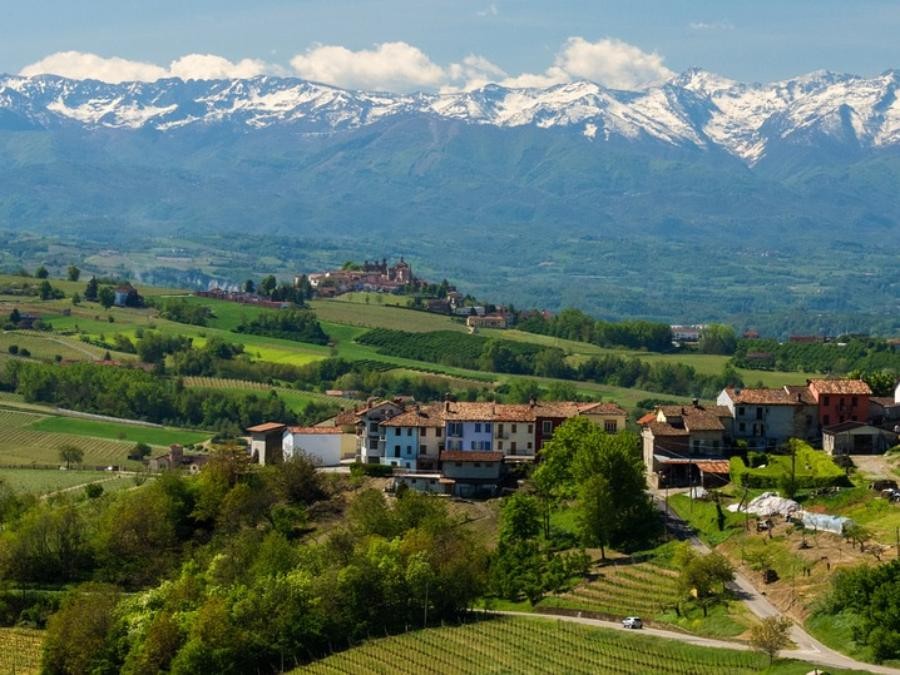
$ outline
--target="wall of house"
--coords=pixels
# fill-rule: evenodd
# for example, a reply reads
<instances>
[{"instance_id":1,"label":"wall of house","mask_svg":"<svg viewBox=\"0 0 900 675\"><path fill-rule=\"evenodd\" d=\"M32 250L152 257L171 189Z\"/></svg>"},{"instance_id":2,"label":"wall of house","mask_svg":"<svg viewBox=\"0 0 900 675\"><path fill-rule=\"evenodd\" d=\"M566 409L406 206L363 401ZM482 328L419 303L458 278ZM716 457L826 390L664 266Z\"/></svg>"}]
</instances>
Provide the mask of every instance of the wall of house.
<instances>
[{"instance_id":1,"label":"wall of house","mask_svg":"<svg viewBox=\"0 0 900 675\"><path fill-rule=\"evenodd\" d=\"M565 418L538 417L535 424L536 448L539 451L552 437L557 427L561 425L565 420ZM545 423L549 423L549 432L546 428Z\"/></svg>"},{"instance_id":2,"label":"wall of house","mask_svg":"<svg viewBox=\"0 0 900 675\"><path fill-rule=\"evenodd\" d=\"M362 417L363 427L360 437L360 456L362 462L378 463L384 455L386 445L382 442L383 436L382 430L379 426L381 422L398 414L401 409L397 406L388 404L371 409Z\"/></svg>"},{"instance_id":3,"label":"wall of house","mask_svg":"<svg viewBox=\"0 0 900 675\"><path fill-rule=\"evenodd\" d=\"M818 401L819 424L824 427L847 421L853 421L866 422L868 418L868 396L843 394L819 394Z\"/></svg>"},{"instance_id":4,"label":"wall of house","mask_svg":"<svg viewBox=\"0 0 900 675\"><path fill-rule=\"evenodd\" d=\"M739 403L734 405L733 438L746 440L751 447L759 447L774 446L785 441L794 435L795 425L795 406L783 405L752 405Z\"/></svg>"},{"instance_id":5,"label":"wall of house","mask_svg":"<svg viewBox=\"0 0 900 675\"><path fill-rule=\"evenodd\" d=\"M690 444L691 454L695 455L716 456L720 456L724 453L723 433L716 431L690 431Z\"/></svg>"},{"instance_id":6,"label":"wall of house","mask_svg":"<svg viewBox=\"0 0 900 675\"><path fill-rule=\"evenodd\" d=\"M381 463L392 466L398 466L412 469L415 468L416 459L419 453L420 432L418 427L384 427L384 450Z\"/></svg>"},{"instance_id":7,"label":"wall of house","mask_svg":"<svg viewBox=\"0 0 900 675\"><path fill-rule=\"evenodd\" d=\"M499 479L501 464L500 462L466 462L444 461L442 464L442 473L447 477L456 480L490 480Z\"/></svg>"},{"instance_id":8,"label":"wall of house","mask_svg":"<svg viewBox=\"0 0 900 675\"><path fill-rule=\"evenodd\" d=\"M447 450L464 450L491 451L493 444L493 423L488 421L462 421L453 423L448 422L445 427L446 440L445 445ZM461 425L461 434L450 436L451 423Z\"/></svg>"},{"instance_id":9,"label":"wall of house","mask_svg":"<svg viewBox=\"0 0 900 675\"><path fill-rule=\"evenodd\" d=\"M494 421L493 451L502 452L507 455L534 456L536 445L535 425L531 422L510 422Z\"/></svg>"},{"instance_id":10,"label":"wall of house","mask_svg":"<svg viewBox=\"0 0 900 675\"><path fill-rule=\"evenodd\" d=\"M441 494L445 494L451 491L451 486L440 483L440 479L430 474L429 475L409 476L394 476L395 487L404 484L411 489L422 492Z\"/></svg>"},{"instance_id":11,"label":"wall of house","mask_svg":"<svg viewBox=\"0 0 900 675\"><path fill-rule=\"evenodd\" d=\"M342 451L342 434L296 434L286 431L282 440L282 450L284 459L287 460L302 452L323 466L334 466L339 465Z\"/></svg>"},{"instance_id":12,"label":"wall of house","mask_svg":"<svg viewBox=\"0 0 900 675\"><path fill-rule=\"evenodd\" d=\"M626 415L612 415L608 413L603 414L587 412L582 414L602 429L610 433L616 433L625 429L626 423ZM609 428L606 427L609 422Z\"/></svg>"}]
</instances>

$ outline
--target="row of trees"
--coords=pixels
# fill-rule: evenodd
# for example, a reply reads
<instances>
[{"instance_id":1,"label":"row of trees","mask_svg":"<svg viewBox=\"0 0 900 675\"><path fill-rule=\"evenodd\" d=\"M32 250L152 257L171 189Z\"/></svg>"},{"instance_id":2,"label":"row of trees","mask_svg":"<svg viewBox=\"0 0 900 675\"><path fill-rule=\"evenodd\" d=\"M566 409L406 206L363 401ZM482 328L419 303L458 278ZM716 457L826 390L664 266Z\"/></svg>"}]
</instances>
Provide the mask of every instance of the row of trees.
<instances>
[{"instance_id":1,"label":"row of trees","mask_svg":"<svg viewBox=\"0 0 900 675\"><path fill-rule=\"evenodd\" d=\"M100 497L88 510L45 504L32 507L45 513L66 512L65 518L82 519L84 546L77 544L67 551L71 567L60 570L55 550L48 568L91 580L69 594L48 624L44 668L49 673L90 672L255 673L282 670L371 636L454 619L471 605L485 588L488 554L448 511L444 501L412 493L402 494L392 506L375 489L347 495L338 478L322 476L303 458L272 468L250 471L236 454L216 456L196 480L167 475L139 490ZM31 509L11 521L0 539L0 560L13 562L30 530ZM341 524L315 539L302 536L313 524L311 512L338 508L345 497L351 500ZM26 567L15 563L7 578L21 577ZM140 591L126 596L122 589Z\"/></svg>"},{"instance_id":2,"label":"row of trees","mask_svg":"<svg viewBox=\"0 0 900 675\"><path fill-rule=\"evenodd\" d=\"M596 344L601 346L620 347L653 351L670 351L672 347L672 331L668 324L636 320L619 322L599 321L577 309L568 308L562 310L559 314L548 318L543 313L532 311L519 313L516 324L519 329L535 333Z\"/></svg>"}]
</instances>

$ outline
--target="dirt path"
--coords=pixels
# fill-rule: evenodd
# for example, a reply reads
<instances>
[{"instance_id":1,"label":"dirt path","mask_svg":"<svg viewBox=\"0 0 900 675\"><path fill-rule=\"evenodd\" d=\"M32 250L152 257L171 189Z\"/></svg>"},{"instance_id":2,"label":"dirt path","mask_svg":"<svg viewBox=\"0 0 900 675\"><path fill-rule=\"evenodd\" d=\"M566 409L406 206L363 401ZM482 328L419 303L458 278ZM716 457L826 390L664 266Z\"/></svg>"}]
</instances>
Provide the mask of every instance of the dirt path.
<instances>
[{"instance_id":1,"label":"dirt path","mask_svg":"<svg viewBox=\"0 0 900 675\"><path fill-rule=\"evenodd\" d=\"M797 649L783 651L781 656L788 656L832 667L855 669L881 673L900 673L900 670L868 664L851 659L826 646L811 636L795 621L791 631L791 638ZM754 615L762 619L774 616L786 616L758 591L752 583L741 572L736 572L731 589L745 604ZM688 524L677 516L673 511L669 510L666 521L667 527L677 538L688 542L697 550L704 554L711 552L710 547L700 540ZM655 505L665 513L665 504L662 493L653 489L651 492Z\"/></svg>"}]
</instances>

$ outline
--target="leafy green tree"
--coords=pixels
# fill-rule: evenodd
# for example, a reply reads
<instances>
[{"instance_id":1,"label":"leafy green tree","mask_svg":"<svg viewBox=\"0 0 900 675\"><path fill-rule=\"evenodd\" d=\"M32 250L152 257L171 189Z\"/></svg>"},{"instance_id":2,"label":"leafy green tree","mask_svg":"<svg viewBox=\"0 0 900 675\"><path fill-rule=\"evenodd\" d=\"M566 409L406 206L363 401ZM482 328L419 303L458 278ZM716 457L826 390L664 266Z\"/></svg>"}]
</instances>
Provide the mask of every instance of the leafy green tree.
<instances>
[{"instance_id":1,"label":"leafy green tree","mask_svg":"<svg viewBox=\"0 0 900 675\"><path fill-rule=\"evenodd\" d=\"M43 671L49 673L69 674L99 672L110 672L102 669L108 657L108 645L106 640L115 622L115 611L121 596L115 587L103 584L86 583L67 593L59 610L49 619L44 645Z\"/></svg>"},{"instance_id":2,"label":"leafy green tree","mask_svg":"<svg viewBox=\"0 0 900 675\"><path fill-rule=\"evenodd\" d=\"M81 272L79 268L73 264L68 266L67 272L67 276L68 280L72 282L76 282L79 280Z\"/></svg>"},{"instance_id":3,"label":"leafy green tree","mask_svg":"<svg viewBox=\"0 0 900 675\"><path fill-rule=\"evenodd\" d=\"M49 277L49 273L47 269L44 265L40 265L37 269L34 276L39 279L46 279Z\"/></svg>"},{"instance_id":4,"label":"leafy green tree","mask_svg":"<svg viewBox=\"0 0 900 675\"><path fill-rule=\"evenodd\" d=\"M41 300L47 300L51 298L53 294L53 287L45 277L39 286L38 293Z\"/></svg>"},{"instance_id":5,"label":"leafy green tree","mask_svg":"<svg viewBox=\"0 0 900 675\"><path fill-rule=\"evenodd\" d=\"M704 616L707 616L709 606L724 599L726 592L726 585L734 579L734 568L725 557L716 552L700 556L688 543L681 543L673 560L679 571L678 586L682 598L693 598L703 610Z\"/></svg>"},{"instance_id":6,"label":"leafy green tree","mask_svg":"<svg viewBox=\"0 0 900 675\"><path fill-rule=\"evenodd\" d=\"M750 643L752 647L767 654L771 666L778 652L790 645L790 633L793 623L789 618L781 616L766 617L751 628Z\"/></svg>"},{"instance_id":7,"label":"leafy green tree","mask_svg":"<svg viewBox=\"0 0 900 675\"><path fill-rule=\"evenodd\" d=\"M537 537L541 531L540 508L536 498L521 492L517 492L503 501L501 513L500 532L500 541L508 543L531 540Z\"/></svg>"},{"instance_id":8,"label":"leafy green tree","mask_svg":"<svg viewBox=\"0 0 900 675\"><path fill-rule=\"evenodd\" d=\"M82 298L80 294L76 292L74 292L71 299L72 304L76 306L80 304L82 300Z\"/></svg>"},{"instance_id":9,"label":"leafy green tree","mask_svg":"<svg viewBox=\"0 0 900 675\"><path fill-rule=\"evenodd\" d=\"M103 495L104 489L102 484L96 483L88 483L84 488L85 496L89 499L97 499Z\"/></svg>"},{"instance_id":10,"label":"leafy green tree","mask_svg":"<svg viewBox=\"0 0 900 675\"><path fill-rule=\"evenodd\" d=\"M139 442L135 444L132 450L131 455L140 459L144 459L151 454L152 450L151 446L143 442Z\"/></svg>"},{"instance_id":11,"label":"leafy green tree","mask_svg":"<svg viewBox=\"0 0 900 675\"><path fill-rule=\"evenodd\" d=\"M99 286L96 277L92 276L86 286L84 293L84 300L94 302L98 300Z\"/></svg>"},{"instance_id":12,"label":"leafy green tree","mask_svg":"<svg viewBox=\"0 0 900 675\"><path fill-rule=\"evenodd\" d=\"M719 324L709 324L702 330L698 348L702 353L711 354L731 355L735 352L737 345L737 338L734 329L730 326Z\"/></svg>"},{"instance_id":13,"label":"leafy green tree","mask_svg":"<svg viewBox=\"0 0 900 675\"><path fill-rule=\"evenodd\" d=\"M11 312L9 317L9 321L14 324L18 324L21 320L21 315L18 308L14 308Z\"/></svg>"},{"instance_id":14,"label":"leafy green tree","mask_svg":"<svg viewBox=\"0 0 900 675\"><path fill-rule=\"evenodd\" d=\"M100 288L97 295L97 299L104 308L109 309L115 302L115 292L113 288L106 286Z\"/></svg>"},{"instance_id":15,"label":"leafy green tree","mask_svg":"<svg viewBox=\"0 0 900 675\"><path fill-rule=\"evenodd\" d=\"M79 464L83 461L84 453L82 449L72 444L65 444L59 448L59 459L65 463L67 469L69 469L72 464Z\"/></svg>"},{"instance_id":16,"label":"leafy green tree","mask_svg":"<svg viewBox=\"0 0 900 675\"><path fill-rule=\"evenodd\" d=\"M259 286L259 290L262 294L270 297L277 286L277 280L274 275L268 275L262 279Z\"/></svg>"}]
</instances>

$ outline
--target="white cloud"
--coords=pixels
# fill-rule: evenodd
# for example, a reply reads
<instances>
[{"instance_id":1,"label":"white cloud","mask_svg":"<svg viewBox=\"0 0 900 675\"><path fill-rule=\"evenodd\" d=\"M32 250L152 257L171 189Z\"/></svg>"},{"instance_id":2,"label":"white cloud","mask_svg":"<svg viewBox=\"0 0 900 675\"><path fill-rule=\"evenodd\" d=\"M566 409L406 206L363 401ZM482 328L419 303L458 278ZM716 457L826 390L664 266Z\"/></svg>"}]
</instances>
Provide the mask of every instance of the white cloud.
<instances>
[{"instance_id":1,"label":"white cloud","mask_svg":"<svg viewBox=\"0 0 900 675\"><path fill-rule=\"evenodd\" d=\"M188 54L172 62L167 68L149 63L74 51L67 51L52 54L22 69L19 75L28 76L43 74L52 74L74 79L94 79L110 83L117 83L129 81L141 81L150 82L169 77L177 77L185 80L196 79L246 78L268 73L280 73L282 69L257 59L244 59L235 63L219 56L208 54Z\"/></svg>"},{"instance_id":2,"label":"white cloud","mask_svg":"<svg viewBox=\"0 0 900 675\"><path fill-rule=\"evenodd\" d=\"M335 45L317 45L291 59L290 63L298 75L303 78L348 88L359 88L403 92L425 88L436 88L445 83L447 75L444 69L431 61L429 57L419 49L404 42L389 42L376 45L374 49L354 51Z\"/></svg>"},{"instance_id":3,"label":"white cloud","mask_svg":"<svg viewBox=\"0 0 900 675\"><path fill-rule=\"evenodd\" d=\"M117 83L125 81L153 81L168 76L167 70L153 64L128 60L117 57L105 58L94 54L75 51L65 51L52 54L32 64L26 66L20 71L20 75L29 76L44 74L51 74L74 79L95 79L111 83Z\"/></svg>"},{"instance_id":4,"label":"white cloud","mask_svg":"<svg viewBox=\"0 0 900 675\"><path fill-rule=\"evenodd\" d=\"M483 9L476 12L476 15L480 17L487 17L489 16L494 17L499 15L499 9L496 3L491 3Z\"/></svg>"},{"instance_id":5,"label":"white cloud","mask_svg":"<svg viewBox=\"0 0 900 675\"><path fill-rule=\"evenodd\" d=\"M674 73L665 66L662 57L658 54L645 52L635 46L620 40L605 38L592 43L580 37L569 38L555 58L554 66L574 79L587 79L612 88L637 89L662 82L672 77Z\"/></svg>"},{"instance_id":6,"label":"white cloud","mask_svg":"<svg viewBox=\"0 0 900 675\"><path fill-rule=\"evenodd\" d=\"M720 20L716 21L694 21L689 24L689 28L695 31L729 31L734 29L735 27L733 23L727 20Z\"/></svg>"},{"instance_id":7,"label":"white cloud","mask_svg":"<svg viewBox=\"0 0 900 675\"><path fill-rule=\"evenodd\" d=\"M405 42L388 42L355 51L339 45L315 45L289 60L292 71L264 60L247 58L234 62L214 54L188 54L173 61L166 67L149 63L74 51L58 52L25 67L19 74L26 76L49 73L76 79L95 79L112 83L127 81L153 81L168 77L191 79L247 78L265 74L285 75L292 72L303 78L341 87L399 92L434 90L444 92L467 91L494 83L513 88L540 88L587 78L610 88L639 89L670 79L673 74L665 65L661 56L620 40L607 38L592 42L580 37L571 37L562 46L547 69L542 72L510 74L481 55L471 54L460 61L443 66L436 63L422 50Z\"/></svg>"}]
</instances>

